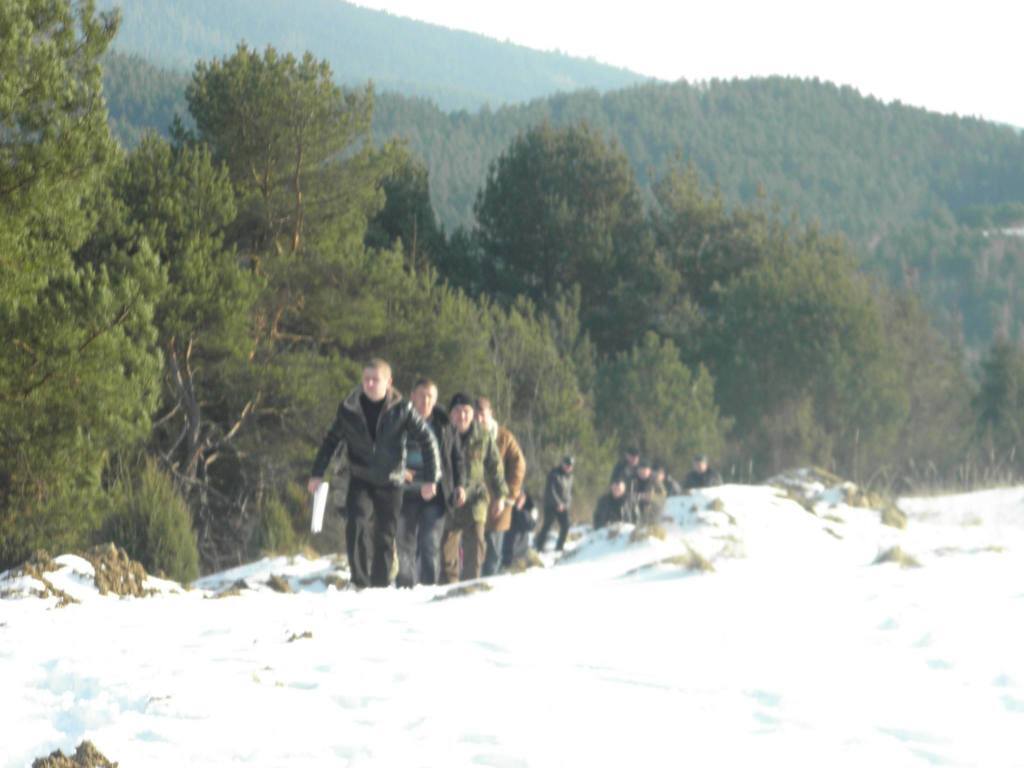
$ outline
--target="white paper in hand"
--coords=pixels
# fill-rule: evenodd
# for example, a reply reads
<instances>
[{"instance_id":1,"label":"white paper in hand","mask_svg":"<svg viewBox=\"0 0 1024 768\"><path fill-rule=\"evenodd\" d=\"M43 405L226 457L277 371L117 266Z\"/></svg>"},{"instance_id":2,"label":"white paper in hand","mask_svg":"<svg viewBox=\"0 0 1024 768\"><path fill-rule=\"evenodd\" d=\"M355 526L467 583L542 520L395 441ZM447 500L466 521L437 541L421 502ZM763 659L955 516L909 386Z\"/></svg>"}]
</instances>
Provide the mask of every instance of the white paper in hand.
<instances>
[{"instance_id":1,"label":"white paper in hand","mask_svg":"<svg viewBox=\"0 0 1024 768\"><path fill-rule=\"evenodd\" d=\"M328 496L329 486L329 482L322 482L318 487L313 498L313 503L311 529L311 533L318 533L322 531L325 509Z\"/></svg>"}]
</instances>

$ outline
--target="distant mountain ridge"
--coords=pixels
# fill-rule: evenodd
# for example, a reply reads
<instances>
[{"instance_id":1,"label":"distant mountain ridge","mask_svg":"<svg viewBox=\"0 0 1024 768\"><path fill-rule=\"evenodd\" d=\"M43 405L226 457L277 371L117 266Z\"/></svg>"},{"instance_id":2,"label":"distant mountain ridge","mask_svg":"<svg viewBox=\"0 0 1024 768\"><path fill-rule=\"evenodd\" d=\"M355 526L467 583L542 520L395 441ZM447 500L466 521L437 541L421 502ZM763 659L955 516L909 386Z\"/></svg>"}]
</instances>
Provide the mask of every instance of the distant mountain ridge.
<instances>
[{"instance_id":1,"label":"distant mountain ridge","mask_svg":"<svg viewBox=\"0 0 1024 768\"><path fill-rule=\"evenodd\" d=\"M389 91L428 98L444 110L475 110L486 104L494 106L528 101L562 91L594 89L603 93L652 79L627 70L554 52L542 52L463 31L453 30L360 7L338 0L215 0L98 0L99 9L121 8L122 22L113 50L139 55L158 65L180 71L190 71L195 62L228 55L243 41L259 50L270 44L280 51L300 55L307 50L329 62L340 83L360 86L372 79L378 91Z\"/></svg>"}]
</instances>

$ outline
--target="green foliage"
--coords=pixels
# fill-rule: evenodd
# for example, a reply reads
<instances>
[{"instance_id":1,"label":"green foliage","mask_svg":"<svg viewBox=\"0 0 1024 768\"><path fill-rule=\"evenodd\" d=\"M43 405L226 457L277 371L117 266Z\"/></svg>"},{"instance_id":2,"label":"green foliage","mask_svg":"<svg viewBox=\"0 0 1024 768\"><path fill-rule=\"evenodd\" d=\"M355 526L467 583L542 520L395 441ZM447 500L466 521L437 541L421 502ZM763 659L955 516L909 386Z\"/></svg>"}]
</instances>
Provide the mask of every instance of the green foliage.
<instances>
[{"instance_id":1,"label":"green foliage","mask_svg":"<svg viewBox=\"0 0 1024 768\"><path fill-rule=\"evenodd\" d=\"M895 426L908 410L907 396L899 379L896 356L885 334L883 309L872 295L869 283L857 273L843 242L823 237L814 230L792 231L781 228L772 233L765 256L758 266L744 271L722 290L720 311L707 335L706 358L718 384L719 402L724 413L736 419L736 432L764 474L809 462L855 469L861 453L882 457L892 444Z\"/></svg>"},{"instance_id":2,"label":"green foliage","mask_svg":"<svg viewBox=\"0 0 1024 768\"><path fill-rule=\"evenodd\" d=\"M720 418L714 397L714 383L703 365L693 373L682 363L677 349L671 340L662 340L650 331L632 351L620 354L600 370L597 424L600 432L618 435L620 444L637 445L644 455L666 461L680 461L699 452L720 455L728 423Z\"/></svg>"},{"instance_id":3,"label":"green foliage","mask_svg":"<svg viewBox=\"0 0 1024 768\"><path fill-rule=\"evenodd\" d=\"M292 519L284 503L275 496L270 496L264 504L258 527L256 528L250 547L253 552L264 555L270 554L283 555L294 554L298 548L298 540L292 523Z\"/></svg>"},{"instance_id":4,"label":"green foliage","mask_svg":"<svg viewBox=\"0 0 1024 768\"><path fill-rule=\"evenodd\" d=\"M100 58L117 28L116 16L96 16L91 2L80 3L27 0L0 6L0 124L4 138L0 151L0 297L12 310L30 304L51 278L67 274L70 264L67 254L83 242L91 225L88 211L80 205L82 196L101 179L113 149L100 96Z\"/></svg>"},{"instance_id":5,"label":"green foliage","mask_svg":"<svg viewBox=\"0 0 1024 768\"><path fill-rule=\"evenodd\" d=\"M99 60L117 24L113 18L95 16L91 3L32 2L0 6L0 27L5 44L0 47L0 122L5 136L0 171L0 335L5 341L0 350L0 559L7 565L39 546L82 546L97 523L100 478L111 454L136 447L148 433L157 390L159 362L152 316L163 279L154 255L144 243L97 238L114 204L104 186L114 154L101 98Z\"/></svg>"},{"instance_id":6,"label":"green foliage","mask_svg":"<svg viewBox=\"0 0 1024 768\"><path fill-rule=\"evenodd\" d=\"M1013 219L1009 214L1005 224L997 225L991 219L999 213L991 208L984 208L986 224L979 220L977 226L959 221L941 208L919 221L906 224L878 242L865 260L866 268L893 286L914 291L948 336L961 337L973 360L977 361L994 340L1001 337L1019 341L1024 338L1024 237L1012 231Z\"/></svg>"},{"instance_id":7,"label":"green foliage","mask_svg":"<svg viewBox=\"0 0 1024 768\"><path fill-rule=\"evenodd\" d=\"M108 502L109 510L102 537L123 547L133 559L138 561L151 573L165 573L167 577L185 584L189 583L199 576L199 556L190 512L185 500L176 489L170 476L161 470L153 459L147 459L137 478L123 469L110 489Z\"/></svg>"},{"instance_id":8,"label":"green foliage","mask_svg":"<svg viewBox=\"0 0 1024 768\"><path fill-rule=\"evenodd\" d=\"M187 108L184 96L188 78L185 74L160 68L139 54L129 55L109 51L103 58L103 92L108 108L111 131L124 147L135 148L149 132L168 136L176 119L187 120Z\"/></svg>"},{"instance_id":9,"label":"green foliage","mask_svg":"<svg viewBox=\"0 0 1024 768\"><path fill-rule=\"evenodd\" d=\"M1024 469L1024 354L1018 346L1002 340L993 344L982 364L980 389L974 401L977 427L982 447L1003 461L1008 461L1019 470Z\"/></svg>"},{"instance_id":10,"label":"green foliage","mask_svg":"<svg viewBox=\"0 0 1024 768\"><path fill-rule=\"evenodd\" d=\"M424 164L402 149L397 152L396 167L383 181L382 186L385 198L385 205L370 222L366 234L366 244L368 248L389 249L401 242L407 266L413 270L421 269L428 264L437 264L443 257L446 247L444 231L439 227L430 201L428 175Z\"/></svg>"},{"instance_id":11,"label":"green foliage","mask_svg":"<svg viewBox=\"0 0 1024 768\"><path fill-rule=\"evenodd\" d=\"M379 193L372 183L381 175L368 139L372 107L371 89L343 92L332 80L330 66L307 53L299 60L290 54L281 56L269 45L262 56L241 44L230 58L198 63L185 95L196 124L196 137L210 145L215 159L227 167L238 197L240 214L235 235L252 252L298 253L309 230L342 227L361 229L366 222L345 221L340 214L367 216L379 205Z\"/></svg>"},{"instance_id":12,"label":"green foliage","mask_svg":"<svg viewBox=\"0 0 1024 768\"><path fill-rule=\"evenodd\" d=\"M636 301L636 289L652 271L651 246L640 196L625 154L584 125L556 130L545 124L517 138L491 167L476 206L484 291L506 303L523 294L549 313L568 288L580 286L582 322L601 351L624 349L643 327L642 303Z\"/></svg>"}]
</instances>

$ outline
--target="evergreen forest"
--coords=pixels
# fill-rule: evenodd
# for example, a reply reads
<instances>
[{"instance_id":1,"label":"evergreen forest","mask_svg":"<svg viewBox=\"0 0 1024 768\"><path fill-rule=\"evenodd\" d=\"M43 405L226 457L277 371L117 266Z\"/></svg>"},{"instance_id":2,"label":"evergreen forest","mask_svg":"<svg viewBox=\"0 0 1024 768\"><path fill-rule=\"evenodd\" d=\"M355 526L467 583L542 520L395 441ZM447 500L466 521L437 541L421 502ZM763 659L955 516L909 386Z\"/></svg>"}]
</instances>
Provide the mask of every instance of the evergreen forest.
<instances>
[{"instance_id":1,"label":"evergreen forest","mask_svg":"<svg viewBox=\"0 0 1024 768\"><path fill-rule=\"evenodd\" d=\"M0 570L42 548L65 551L113 538L150 569L183 580L269 552L291 552L309 543L305 477L338 402L358 381L363 362L377 355L392 361L399 390L425 374L438 382L442 404L456 389L486 395L525 448L531 490L565 452L578 456L578 518L587 518L623 445L633 444L680 476L696 451L709 453L728 481L747 482L799 465L818 464L883 492L1010 481L1024 472L1024 356L1017 296L1024 267L1024 140L1012 129L877 102L827 84L786 80L636 86L602 96L589 91L476 114L443 112L423 101L342 85L326 58L243 44L178 76L112 51L120 16L71 0L26 0L0 5L0 440Z\"/></svg>"}]
</instances>

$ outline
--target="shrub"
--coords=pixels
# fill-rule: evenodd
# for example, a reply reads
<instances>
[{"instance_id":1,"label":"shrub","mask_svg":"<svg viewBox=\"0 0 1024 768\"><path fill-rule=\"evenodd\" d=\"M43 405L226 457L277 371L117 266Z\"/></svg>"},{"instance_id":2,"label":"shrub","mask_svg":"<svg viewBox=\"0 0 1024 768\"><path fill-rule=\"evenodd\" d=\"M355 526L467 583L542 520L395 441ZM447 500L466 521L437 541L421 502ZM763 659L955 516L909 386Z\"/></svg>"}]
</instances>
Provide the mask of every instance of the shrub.
<instances>
[{"instance_id":1,"label":"shrub","mask_svg":"<svg viewBox=\"0 0 1024 768\"><path fill-rule=\"evenodd\" d=\"M920 562L913 556L907 553L897 546L894 546L878 555L873 564L895 563L899 565L903 568L914 568L921 567Z\"/></svg>"},{"instance_id":2,"label":"shrub","mask_svg":"<svg viewBox=\"0 0 1024 768\"><path fill-rule=\"evenodd\" d=\"M255 530L252 543L254 551L262 554L293 554L298 551L299 545L290 514L285 504L275 496L271 496L264 504L259 524Z\"/></svg>"},{"instance_id":3,"label":"shrub","mask_svg":"<svg viewBox=\"0 0 1024 768\"><path fill-rule=\"evenodd\" d=\"M124 548L131 558L141 563L149 573L161 573L181 583L187 583L199 576L199 557L195 533L192 529L190 512L185 501L176 489L171 478L159 468L154 460L148 459L138 478L133 478L123 471L111 489L109 498L110 510L104 528L103 538L114 542Z\"/></svg>"}]
</instances>

